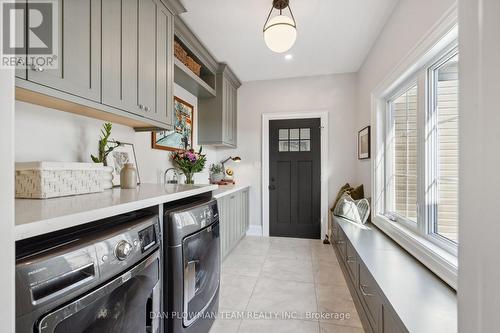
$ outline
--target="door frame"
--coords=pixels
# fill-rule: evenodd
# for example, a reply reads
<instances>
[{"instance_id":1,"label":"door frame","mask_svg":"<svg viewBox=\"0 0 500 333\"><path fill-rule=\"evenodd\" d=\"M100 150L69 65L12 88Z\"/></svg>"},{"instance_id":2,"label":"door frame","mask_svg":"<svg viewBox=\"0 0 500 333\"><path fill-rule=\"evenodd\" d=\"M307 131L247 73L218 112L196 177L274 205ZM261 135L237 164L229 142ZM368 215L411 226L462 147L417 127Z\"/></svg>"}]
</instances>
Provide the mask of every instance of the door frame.
<instances>
[{"instance_id":1,"label":"door frame","mask_svg":"<svg viewBox=\"0 0 500 333\"><path fill-rule=\"evenodd\" d=\"M314 111L282 112L262 113L262 167L261 171L262 177L262 185L261 189L262 193L262 235L269 238L269 193L268 189L269 183L269 121L274 120L305 119L316 118L320 118L321 128L320 134L321 156L321 210L320 214L321 218L321 240L327 234L328 226L328 176L326 172L329 164L328 147L328 111L318 110Z\"/></svg>"}]
</instances>

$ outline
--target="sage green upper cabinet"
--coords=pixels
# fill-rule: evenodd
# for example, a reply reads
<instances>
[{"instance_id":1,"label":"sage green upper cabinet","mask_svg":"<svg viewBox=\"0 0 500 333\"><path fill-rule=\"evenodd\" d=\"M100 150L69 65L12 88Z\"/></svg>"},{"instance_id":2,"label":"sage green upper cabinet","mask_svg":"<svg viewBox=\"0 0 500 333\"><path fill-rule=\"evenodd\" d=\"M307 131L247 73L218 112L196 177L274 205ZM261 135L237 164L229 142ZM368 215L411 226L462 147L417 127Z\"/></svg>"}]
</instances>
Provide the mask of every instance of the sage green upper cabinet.
<instances>
[{"instance_id":1,"label":"sage green upper cabinet","mask_svg":"<svg viewBox=\"0 0 500 333\"><path fill-rule=\"evenodd\" d=\"M27 79L38 84L62 91L94 101L100 102L101 94L101 0L57 0L59 14L57 18L58 28L58 68L54 69L32 66L27 71Z\"/></svg>"},{"instance_id":2,"label":"sage green upper cabinet","mask_svg":"<svg viewBox=\"0 0 500 333\"><path fill-rule=\"evenodd\" d=\"M173 98L172 94L173 84L173 14L161 3L155 0L105 0L103 4L103 48L102 52L103 70L103 103L126 111L170 125L172 121Z\"/></svg>"},{"instance_id":3,"label":"sage green upper cabinet","mask_svg":"<svg viewBox=\"0 0 500 333\"><path fill-rule=\"evenodd\" d=\"M173 124L173 105L174 59L173 55L174 27L174 16L167 9L162 6L158 6L157 15L157 31L156 64L156 112L157 120L167 124Z\"/></svg>"},{"instance_id":4,"label":"sage green upper cabinet","mask_svg":"<svg viewBox=\"0 0 500 333\"><path fill-rule=\"evenodd\" d=\"M156 118L156 56L156 15L157 5L154 0L141 0L137 3L139 4L138 23L139 21L138 32L138 99L139 108L145 112L145 116Z\"/></svg>"},{"instance_id":5,"label":"sage green upper cabinet","mask_svg":"<svg viewBox=\"0 0 500 333\"><path fill-rule=\"evenodd\" d=\"M137 21L138 11L137 0L105 0L102 5L102 11L104 19L102 21L102 62L103 66L102 77L103 86L102 89L102 103L108 105L134 113L140 113L137 93L138 89L138 41L137 37L138 25Z\"/></svg>"},{"instance_id":6,"label":"sage green upper cabinet","mask_svg":"<svg viewBox=\"0 0 500 333\"><path fill-rule=\"evenodd\" d=\"M235 75L226 64L220 64L216 76L216 97L199 100L199 144L231 147L237 147L237 91L241 84Z\"/></svg>"},{"instance_id":7,"label":"sage green upper cabinet","mask_svg":"<svg viewBox=\"0 0 500 333\"><path fill-rule=\"evenodd\" d=\"M171 129L173 121L174 49L174 16L186 11L180 0L51 0L57 4L58 67L53 69L33 66L26 69L21 65L26 56L21 59L16 70L16 99L22 101L132 127L138 131L149 131L153 129Z\"/></svg>"}]
</instances>

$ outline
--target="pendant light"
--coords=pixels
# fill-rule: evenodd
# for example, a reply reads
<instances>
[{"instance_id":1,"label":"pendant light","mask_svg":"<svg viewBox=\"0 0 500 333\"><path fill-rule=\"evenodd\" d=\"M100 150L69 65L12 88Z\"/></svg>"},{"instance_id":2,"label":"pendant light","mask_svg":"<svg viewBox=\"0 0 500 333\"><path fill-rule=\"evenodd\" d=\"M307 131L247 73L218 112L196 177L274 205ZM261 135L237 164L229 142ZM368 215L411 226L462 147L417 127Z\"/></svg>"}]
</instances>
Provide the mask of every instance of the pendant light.
<instances>
[{"instance_id":1,"label":"pendant light","mask_svg":"<svg viewBox=\"0 0 500 333\"><path fill-rule=\"evenodd\" d=\"M297 36L296 23L293 14L289 5L289 0L273 0L273 5L266 20L263 31L265 42L269 49L277 53L282 53L287 51L294 45ZM279 15L272 18L271 17L274 8L279 11ZM290 16L283 15L283 10L288 9Z\"/></svg>"}]
</instances>

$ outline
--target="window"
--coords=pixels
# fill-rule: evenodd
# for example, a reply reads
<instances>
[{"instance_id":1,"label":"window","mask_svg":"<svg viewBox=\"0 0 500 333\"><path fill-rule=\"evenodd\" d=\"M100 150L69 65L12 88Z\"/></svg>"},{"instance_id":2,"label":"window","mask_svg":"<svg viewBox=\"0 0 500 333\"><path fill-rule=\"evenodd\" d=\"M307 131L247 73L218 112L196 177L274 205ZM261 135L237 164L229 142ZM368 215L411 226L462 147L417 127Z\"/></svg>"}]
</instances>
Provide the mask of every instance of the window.
<instances>
[{"instance_id":1,"label":"window","mask_svg":"<svg viewBox=\"0 0 500 333\"><path fill-rule=\"evenodd\" d=\"M404 83L397 86L385 101L386 105L385 126L385 154L383 175L385 187L382 215L417 235L451 253L456 254L458 239L458 207L459 163L459 127L458 98L459 90L458 65L459 57L458 48L455 42L436 55Z\"/></svg>"},{"instance_id":2,"label":"window","mask_svg":"<svg viewBox=\"0 0 500 333\"><path fill-rule=\"evenodd\" d=\"M390 173L388 178L390 191L390 199L388 203L387 212L394 218L400 218L406 221L416 223L418 218L417 209L417 159L418 155L417 148L417 131L418 127L417 122L417 95L418 89L417 84L413 84L388 102L390 125Z\"/></svg>"},{"instance_id":3,"label":"window","mask_svg":"<svg viewBox=\"0 0 500 333\"><path fill-rule=\"evenodd\" d=\"M430 69L429 76L430 105L428 118L429 125L430 143L428 147L431 156L430 160L434 161L429 172L431 181L429 188L431 202L429 202L431 215L430 219L432 223L430 227L431 232L455 243L458 243L458 221L459 135L458 90L459 86L458 71L458 51L454 50L441 59Z\"/></svg>"},{"instance_id":4,"label":"window","mask_svg":"<svg viewBox=\"0 0 500 333\"><path fill-rule=\"evenodd\" d=\"M372 164L373 177L372 204L372 222L381 230L452 287L456 289L458 277L459 211L459 136L460 115L459 110L459 63L458 26L455 20L456 12L452 13L447 21L440 24L403 59L372 92L373 151Z\"/></svg>"},{"instance_id":5,"label":"window","mask_svg":"<svg viewBox=\"0 0 500 333\"><path fill-rule=\"evenodd\" d=\"M278 152L308 152L311 150L310 139L310 128L297 128L295 129L279 129L279 141Z\"/></svg>"}]
</instances>

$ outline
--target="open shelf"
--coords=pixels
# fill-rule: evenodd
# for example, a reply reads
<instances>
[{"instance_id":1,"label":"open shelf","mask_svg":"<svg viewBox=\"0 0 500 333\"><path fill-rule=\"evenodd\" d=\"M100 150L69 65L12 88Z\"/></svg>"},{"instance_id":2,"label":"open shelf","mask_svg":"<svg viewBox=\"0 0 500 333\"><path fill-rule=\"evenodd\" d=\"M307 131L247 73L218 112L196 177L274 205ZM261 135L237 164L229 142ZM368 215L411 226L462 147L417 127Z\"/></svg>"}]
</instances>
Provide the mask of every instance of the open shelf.
<instances>
[{"instance_id":1,"label":"open shelf","mask_svg":"<svg viewBox=\"0 0 500 333\"><path fill-rule=\"evenodd\" d=\"M199 98L210 98L216 96L216 92L214 88L213 88L201 78L195 74L177 58L174 58L174 82L181 86L188 91Z\"/></svg>"}]
</instances>

